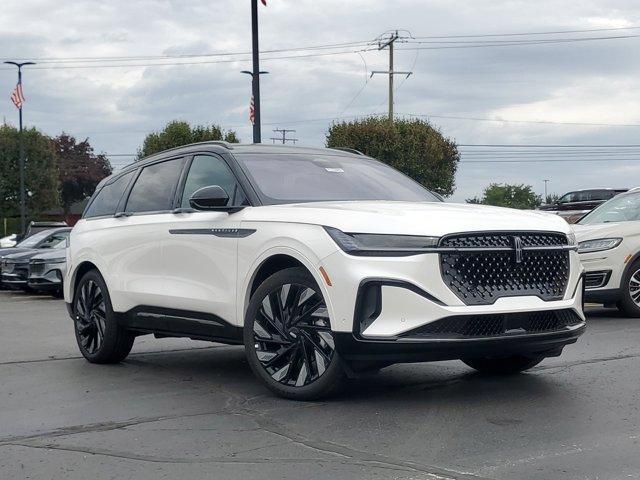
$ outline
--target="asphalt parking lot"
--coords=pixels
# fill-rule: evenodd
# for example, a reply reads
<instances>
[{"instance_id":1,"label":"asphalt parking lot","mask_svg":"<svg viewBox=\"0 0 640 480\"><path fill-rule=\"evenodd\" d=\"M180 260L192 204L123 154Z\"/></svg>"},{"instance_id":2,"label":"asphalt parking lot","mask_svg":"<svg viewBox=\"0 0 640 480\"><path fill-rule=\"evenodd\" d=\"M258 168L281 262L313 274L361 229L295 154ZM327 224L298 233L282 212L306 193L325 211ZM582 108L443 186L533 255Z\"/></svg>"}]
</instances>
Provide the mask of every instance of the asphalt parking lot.
<instances>
[{"instance_id":1,"label":"asphalt parking lot","mask_svg":"<svg viewBox=\"0 0 640 480\"><path fill-rule=\"evenodd\" d=\"M63 302L46 296L0 291L0 479L178 479L286 479L619 479L640 478L639 412L640 320L621 318L614 310L590 309L589 332L576 344L567 348L563 357L548 360L527 374L506 378L481 376L458 362L393 366L373 376L353 381L339 397L321 402L299 403L276 398L255 381L240 348L178 339L137 338L133 353L122 365L94 366L80 358Z\"/></svg>"}]
</instances>

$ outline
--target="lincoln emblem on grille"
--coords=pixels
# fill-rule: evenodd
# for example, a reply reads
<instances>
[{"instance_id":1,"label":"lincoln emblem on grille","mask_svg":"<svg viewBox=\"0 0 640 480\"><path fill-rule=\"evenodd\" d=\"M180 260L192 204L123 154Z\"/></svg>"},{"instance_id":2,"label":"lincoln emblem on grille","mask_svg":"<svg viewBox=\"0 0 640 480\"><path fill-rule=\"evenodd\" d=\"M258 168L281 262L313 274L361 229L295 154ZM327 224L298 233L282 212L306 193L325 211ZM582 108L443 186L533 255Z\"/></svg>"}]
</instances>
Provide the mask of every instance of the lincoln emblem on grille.
<instances>
[{"instance_id":1,"label":"lincoln emblem on grille","mask_svg":"<svg viewBox=\"0 0 640 480\"><path fill-rule=\"evenodd\" d=\"M521 237L515 235L514 239L515 259L515 263L517 264L522 263L523 259L523 252L522 241Z\"/></svg>"}]
</instances>

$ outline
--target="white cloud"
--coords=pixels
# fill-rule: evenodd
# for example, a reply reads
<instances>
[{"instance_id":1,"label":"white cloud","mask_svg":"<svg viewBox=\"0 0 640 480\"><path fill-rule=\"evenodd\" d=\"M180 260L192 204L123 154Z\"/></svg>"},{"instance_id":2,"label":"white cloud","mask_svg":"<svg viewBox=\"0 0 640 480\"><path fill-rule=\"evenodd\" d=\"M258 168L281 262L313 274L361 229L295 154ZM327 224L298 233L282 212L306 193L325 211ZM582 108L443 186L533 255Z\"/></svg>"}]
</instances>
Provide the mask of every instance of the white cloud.
<instances>
[{"instance_id":1,"label":"white cloud","mask_svg":"<svg viewBox=\"0 0 640 480\"><path fill-rule=\"evenodd\" d=\"M398 45L396 68L415 72L396 93L396 110L401 113L436 114L490 118L608 123L640 123L640 98L635 85L640 74L640 38L575 44L454 50L401 51L407 46ZM32 70L25 71L26 121L53 135L64 130L81 137L88 135L97 150L113 153L134 153L147 133L176 118L236 128L243 140L252 138L247 118L250 81L238 71L251 67L249 62L138 68L115 68ZM68 1L38 0L5 0L0 21L0 50L5 57L74 57L158 55L250 50L249 2L213 0ZM266 49L370 39L391 28L407 29L417 36L640 26L640 4L630 0L500 0L480 2L476 0L350 0L269 0L267 8L260 6L261 48ZM366 79L361 57L353 55L262 62L270 74L262 80L264 135L267 139L273 126L295 128L303 144L322 145L329 122L325 120L303 122L299 120L382 112L386 109L386 82L383 76L373 78L348 110L344 110ZM552 192L605 184L632 186L640 169L630 162L624 165L572 164L469 164L459 167L457 200L477 195L490 181L532 183L541 191L543 178L550 178ZM445 134L466 143L636 143L638 129L471 121L434 118ZM0 69L0 114L12 121L17 114L7 97L15 82L15 71ZM368 69L387 69L387 53L375 51L364 54Z\"/></svg>"}]
</instances>

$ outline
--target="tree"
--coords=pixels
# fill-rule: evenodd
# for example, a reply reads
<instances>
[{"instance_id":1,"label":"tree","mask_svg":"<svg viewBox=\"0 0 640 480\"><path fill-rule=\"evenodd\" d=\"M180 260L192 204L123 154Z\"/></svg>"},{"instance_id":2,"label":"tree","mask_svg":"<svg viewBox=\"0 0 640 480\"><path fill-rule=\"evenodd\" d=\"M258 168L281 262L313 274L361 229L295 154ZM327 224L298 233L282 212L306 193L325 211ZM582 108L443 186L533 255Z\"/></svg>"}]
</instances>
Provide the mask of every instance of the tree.
<instances>
[{"instance_id":1,"label":"tree","mask_svg":"<svg viewBox=\"0 0 640 480\"><path fill-rule=\"evenodd\" d=\"M455 188L455 175L460 158L455 141L443 136L440 131L424 120L398 120L391 123L387 118L371 117L366 119L349 122L334 123L330 128L326 138L327 147L353 148L382 161L406 174L427 188L445 196L451 195Z\"/></svg>"},{"instance_id":2,"label":"tree","mask_svg":"<svg viewBox=\"0 0 640 480\"><path fill-rule=\"evenodd\" d=\"M523 184L517 185L491 183L483 192L482 198L475 197L467 200L467 203L490 205L520 209L533 209L541 204L542 200L541 196L535 194L532 186Z\"/></svg>"},{"instance_id":3,"label":"tree","mask_svg":"<svg viewBox=\"0 0 640 480\"><path fill-rule=\"evenodd\" d=\"M563 195L557 194L548 194L546 198L544 203L549 204L555 204L562 196Z\"/></svg>"},{"instance_id":4,"label":"tree","mask_svg":"<svg viewBox=\"0 0 640 480\"><path fill-rule=\"evenodd\" d=\"M55 152L51 139L33 128L23 130L25 154L25 183L27 215L33 215L59 205L58 188L58 172ZM6 217L19 215L20 202L19 161L19 131L14 127L6 124L0 126L0 217Z\"/></svg>"},{"instance_id":5,"label":"tree","mask_svg":"<svg viewBox=\"0 0 640 480\"><path fill-rule=\"evenodd\" d=\"M59 171L59 193L61 205L66 215L71 205L88 197L93 193L98 183L104 178L112 173L112 168L107 158L103 154L96 155L87 138L79 143L75 138L63 132L60 136L53 139L53 143L56 153Z\"/></svg>"},{"instance_id":6,"label":"tree","mask_svg":"<svg viewBox=\"0 0 640 480\"><path fill-rule=\"evenodd\" d=\"M188 122L180 121L172 121L166 125L162 131L149 134L145 139L142 146L137 153L139 159L154 153L192 143L206 141L226 141L232 143L240 143L235 131L225 131L218 125L191 127Z\"/></svg>"}]
</instances>

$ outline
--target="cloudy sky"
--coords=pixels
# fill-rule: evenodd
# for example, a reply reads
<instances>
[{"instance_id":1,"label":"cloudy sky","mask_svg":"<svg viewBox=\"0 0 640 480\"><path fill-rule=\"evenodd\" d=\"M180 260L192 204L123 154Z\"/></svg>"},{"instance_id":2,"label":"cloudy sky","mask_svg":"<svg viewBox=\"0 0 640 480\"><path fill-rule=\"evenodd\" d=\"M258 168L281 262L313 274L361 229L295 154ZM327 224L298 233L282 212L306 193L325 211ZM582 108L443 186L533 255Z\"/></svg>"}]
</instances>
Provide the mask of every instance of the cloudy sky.
<instances>
[{"instance_id":1,"label":"cloudy sky","mask_svg":"<svg viewBox=\"0 0 640 480\"><path fill-rule=\"evenodd\" d=\"M301 144L321 146L332 119L386 112L388 82L384 76L367 77L372 70L387 70L388 54L366 44L385 32L396 28L407 41L396 45L396 70L411 70L415 73L404 82L397 76L396 107L399 116L418 115L427 118L462 145L640 145L640 27L640 3L632 0L393 0L268 0L268 7L260 6L261 50L283 52L263 53L262 68L271 72L262 79L263 138L271 137L271 128L294 128ZM54 136L63 130L80 138L88 137L97 151L113 155L135 153L147 132L159 129L170 120L180 119L195 123L214 123L236 130L244 141L252 140L248 118L250 79L239 71L252 68L248 55L217 55L250 51L250 0L57 0L3 0L0 18L0 57L4 59L31 59L39 63L25 72L25 123ZM640 149L590 147L584 150L564 147L540 148L466 146L458 173L455 201L478 195L489 182L529 183L542 194L544 179L549 179L549 192L561 193L572 189L602 186L629 187L640 185ZM15 83L15 70L0 68L0 114L10 123L17 123L17 113L8 96ZM129 162L130 157L112 156L115 168ZM515 33L546 33L542 35L485 36ZM327 45L332 47L296 51L292 49Z\"/></svg>"}]
</instances>

